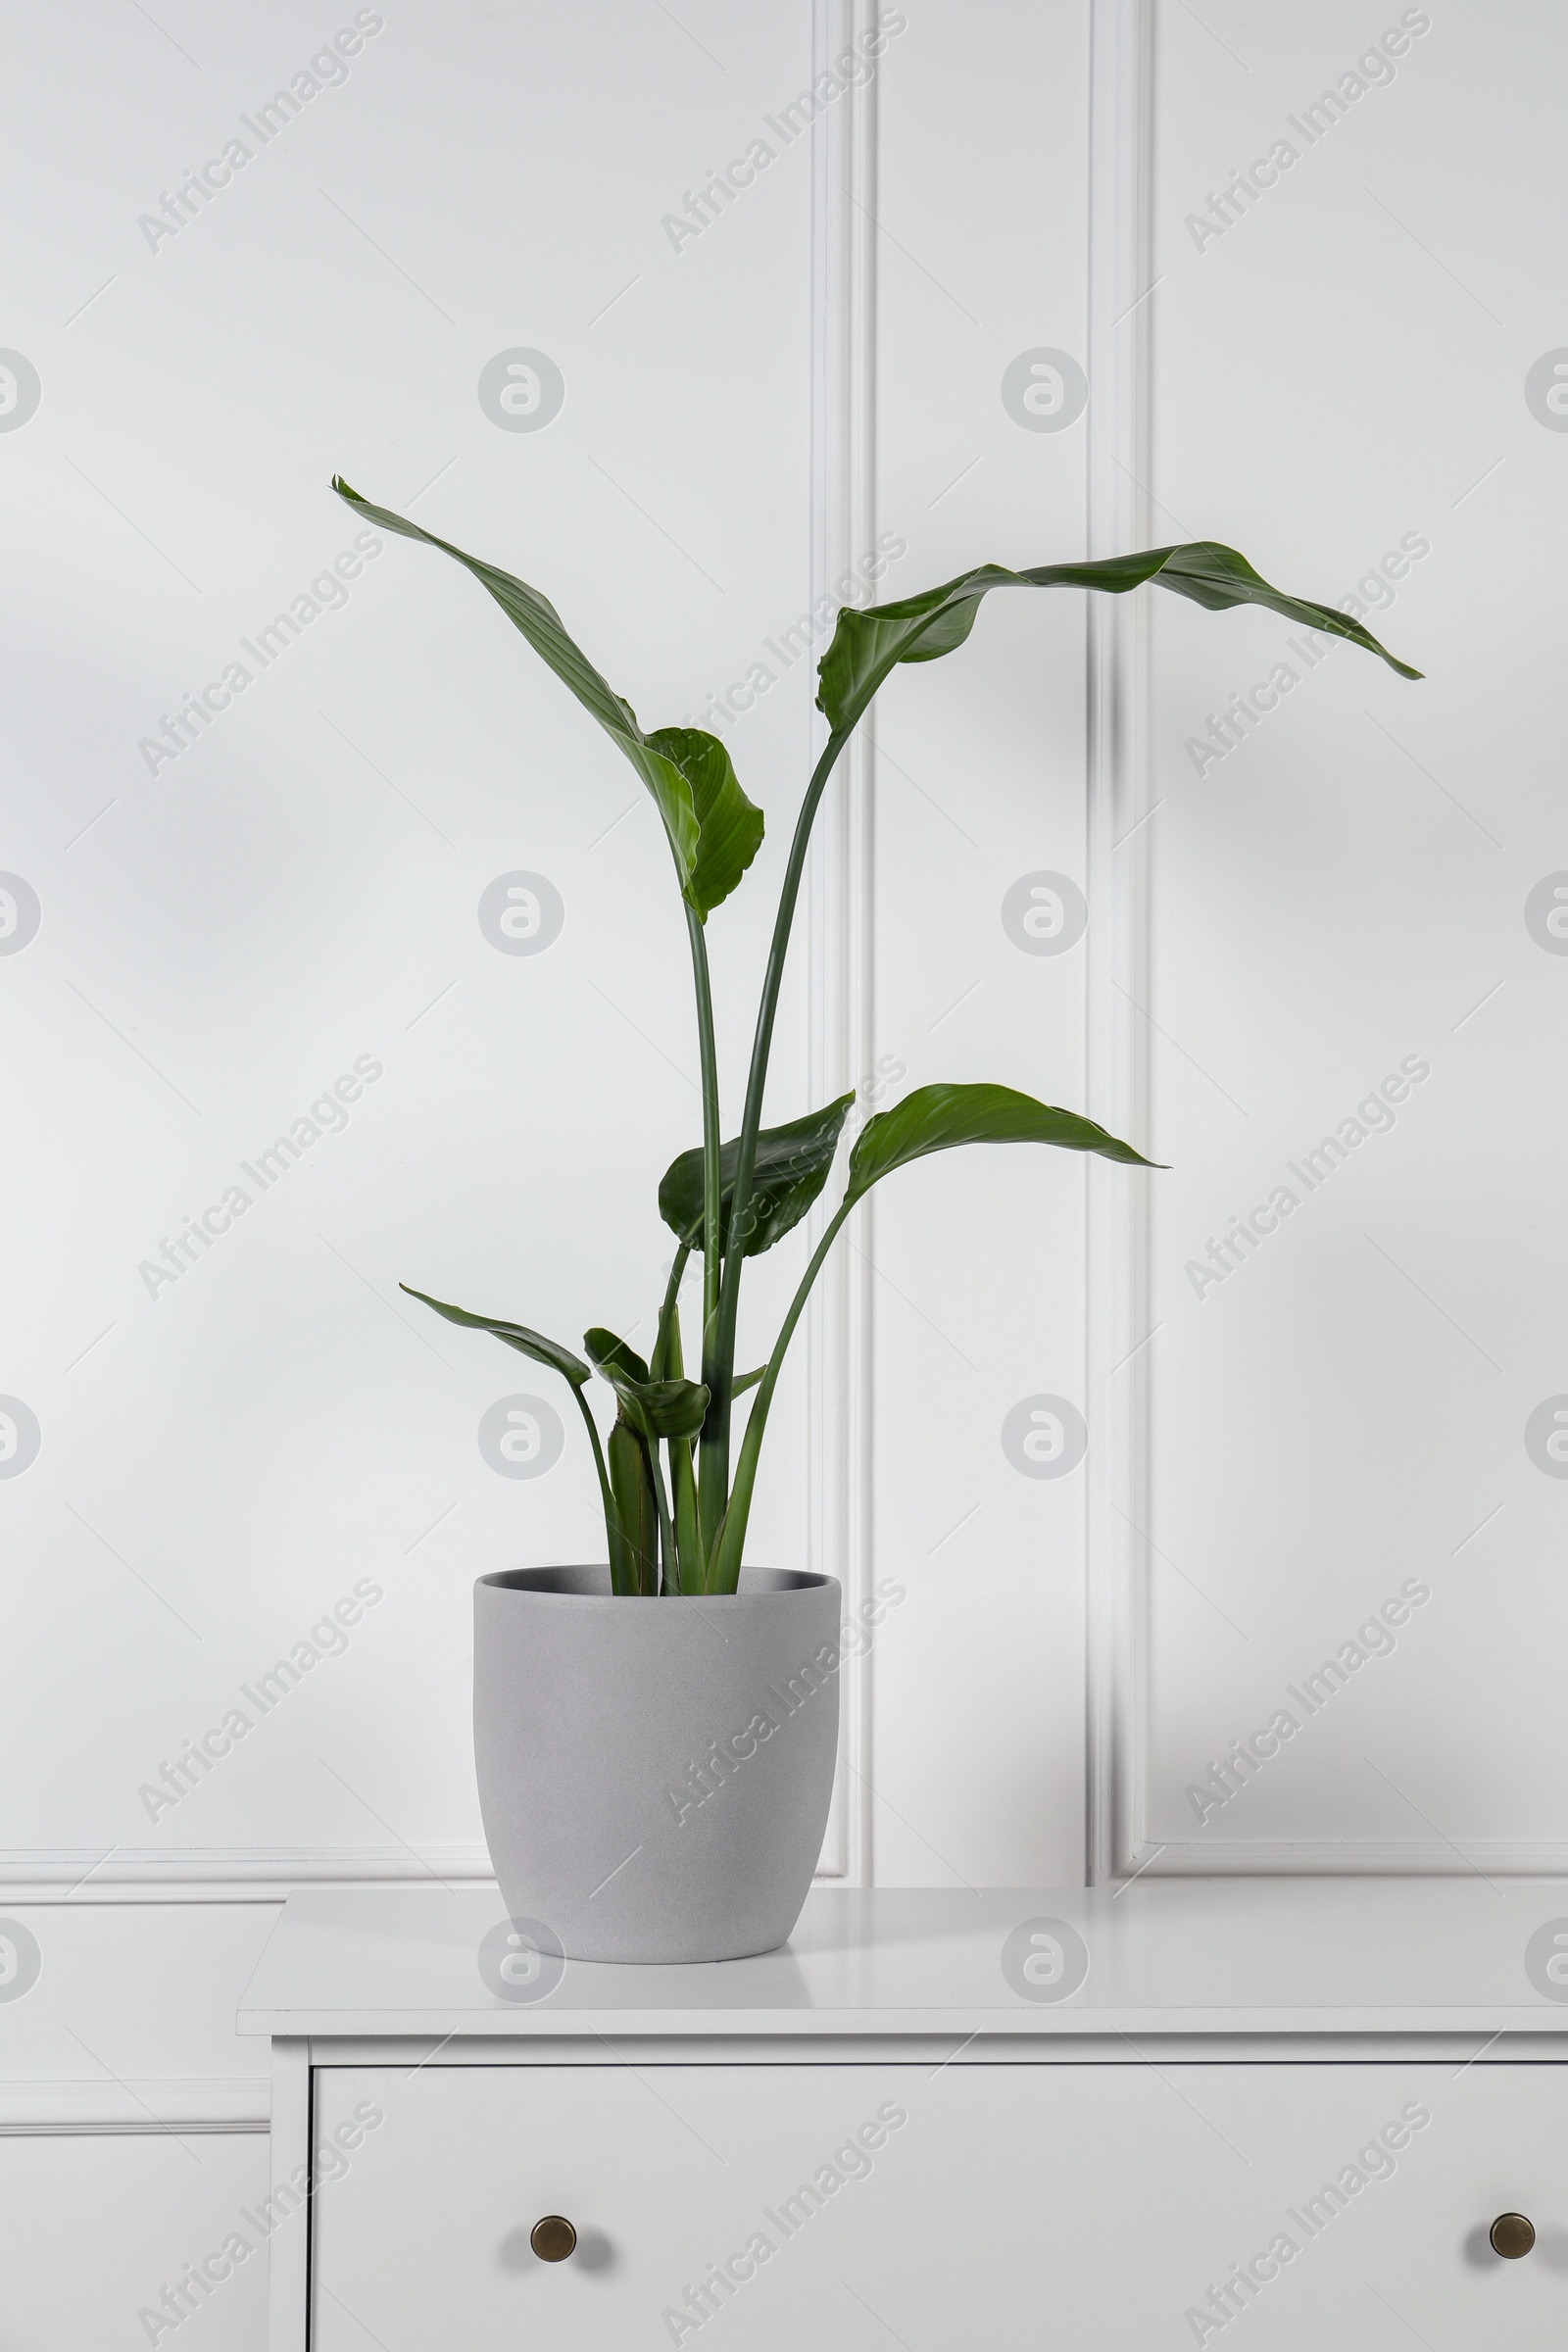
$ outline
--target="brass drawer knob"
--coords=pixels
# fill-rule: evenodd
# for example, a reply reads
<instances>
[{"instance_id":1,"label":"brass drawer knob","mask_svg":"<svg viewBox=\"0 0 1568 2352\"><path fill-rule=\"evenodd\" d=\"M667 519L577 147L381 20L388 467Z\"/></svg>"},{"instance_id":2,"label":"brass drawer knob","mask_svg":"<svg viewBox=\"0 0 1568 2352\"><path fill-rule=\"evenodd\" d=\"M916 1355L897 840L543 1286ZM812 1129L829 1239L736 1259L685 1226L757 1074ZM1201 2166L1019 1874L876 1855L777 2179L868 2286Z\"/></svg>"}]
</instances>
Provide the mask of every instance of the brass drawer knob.
<instances>
[{"instance_id":1,"label":"brass drawer knob","mask_svg":"<svg viewBox=\"0 0 1568 2352\"><path fill-rule=\"evenodd\" d=\"M1509 2212L1498 2216L1493 2224L1490 2232L1490 2243L1500 2258L1511 2260L1521 2258L1531 2251L1536 2241L1535 2228L1528 2218L1521 2214Z\"/></svg>"},{"instance_id":2,"label":"brass drawer knob","mask_svg":"<svg viewBox=\"0 0 1568 2352\"><path fill-rule=\"evenodd\" d=\"M539 2219L530 2234L530 2244L535 2255L543 2261L551 2263L561 2262L572 2254L577 2244L577 2233L569 2220L558 2215L550 2215Z\"/></svg>"}]
</instances>

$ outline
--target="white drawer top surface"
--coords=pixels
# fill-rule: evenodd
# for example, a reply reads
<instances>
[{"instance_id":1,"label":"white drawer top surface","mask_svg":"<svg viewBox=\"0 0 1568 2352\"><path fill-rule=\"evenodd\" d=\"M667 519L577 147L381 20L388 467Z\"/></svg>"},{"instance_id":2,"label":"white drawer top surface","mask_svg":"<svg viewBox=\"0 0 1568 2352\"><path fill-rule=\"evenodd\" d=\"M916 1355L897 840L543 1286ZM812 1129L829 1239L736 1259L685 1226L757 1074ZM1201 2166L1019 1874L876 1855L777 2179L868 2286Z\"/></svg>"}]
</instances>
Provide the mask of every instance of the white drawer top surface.
<instances>
[{"instance_id":1,"label":"white drawer top surface","mask_svg":"<svg viewBox=\"0 0 1568 2352\"><path fill-rule=\"evenodd\" d=\"M1118 1889L988 1891L813 1889L788 1946L759 1958L699 1966L623 1966L544 1959L511 1929L494 1888L300 1891L290 1896L240 2004L239 2031L286 2035L791 2035L884 2033L959 2034L1553 2033L1568 2031L1568 1883L1494 1885L1476 1879L1129 1883Z\"/></svg>"}]
</instances>

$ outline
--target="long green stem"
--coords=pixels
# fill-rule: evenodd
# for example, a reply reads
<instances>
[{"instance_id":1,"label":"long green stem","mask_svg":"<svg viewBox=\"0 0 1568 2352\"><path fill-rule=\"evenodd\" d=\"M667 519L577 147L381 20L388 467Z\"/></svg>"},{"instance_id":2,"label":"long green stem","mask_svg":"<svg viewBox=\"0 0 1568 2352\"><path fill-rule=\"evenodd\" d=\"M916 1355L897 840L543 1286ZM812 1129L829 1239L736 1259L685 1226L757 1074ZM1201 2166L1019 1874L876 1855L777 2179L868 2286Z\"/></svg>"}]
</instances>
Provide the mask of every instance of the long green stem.
<instances>
[{"instance_id":1,"label":"long green stem","mask_svg":"<svg viewBox=\"0 0 1568 2352\"><path fill-rule=\"evenodd\" d=\"M675 1591L697 1594L703 1591L705 1559L699 1534L697 1486L693 1443L688 1439L671 1439L666 1442L669 1459L669 1491L676 1557ZM683 1248L678 1253L666 1298L659 1345L661 1377L675 1379L685 1377L678 1299L678 1274L683 1271L689 1252Z\"/></svg>"},{"instance_id":2,"label":"long green stem","mask_svg":"<svg viewBox=\"0 0 1568 2352\"><path fill-rule=\"evenodd\" d=\"M699 1531L697 1488L693 1446L690 1440L668 1440L670 1490L676 1547L679 1592L697 1593L704 1590L704 1559Z\"/></svg>"},{"instance_id":3,"label":"long green stem","mask_svg":"<svg viewBox=\"0 0 1568 2352\"><path fill-rule=\"evenodd\" d=\"M690 1246L680 1245L676 1250L659 1317L655 1347L650 1361L650 1376L655 1379L669 1377L670 1349L670 1336L677 1310L678 1295L690 1255Z\"/></svg>"},{"instance_id":4,"label":"long green stem","mask_svg":"<svg viewBox=\"0 0 1568 2352\"><path fill-rule=\"evenodd\" d=\"M727 1515L732 1376L743 1250L739 1238L746 1230L773 1029L792 928L814 818L832 770L853 729L833 732L814 769L799 814L781 891L760 1003L731 1196L729 1231L733 1242L726 1255L711 1341L705 1329L704 1375L711 1395L702 1442L703 1475L702 1503L705 1551L710 1560L719 1517ZM755 1404L748 1425L748 1441L759 1411ZM710 1482L715 1506L710 1516Z\"/></svg>"},{"instance_id":5,"label":"long green stem","mask_svg":"<svg viewBox=\"0 0 1568 2352\"><path fill-rule=\"evenodd\" d=\"M712 1530L701 1514L710 1509L714 1527L722 1509L728 1462L711 1456L708 1427L714 1420L713 1401L718 1389L710 1349L715 1335L720 1277L721 1186L720 1163L721 1126L710 975L704 922L688 903L686 909L697 1009L703 1102L704 1199L704 1288L702 1376L710 1391L710 1414L700 1445L700 1519L706 1544Z\"/></svg>"},{"instance_id":6,"label":"long green stem","mask_svg":"<svg viewBox=\"0 0 1568 2352\"><path fill-rule=\"evenodd\" d=\"M815 1279L836 1237L857 1201L849 1200L835 1212L809 1261L781 1327L749 1416L728 1506L710 1557L707 1591L731 1593L737 1587L754 1487L767 1416L785 1355Z\"/></svg>"}]
</instances>

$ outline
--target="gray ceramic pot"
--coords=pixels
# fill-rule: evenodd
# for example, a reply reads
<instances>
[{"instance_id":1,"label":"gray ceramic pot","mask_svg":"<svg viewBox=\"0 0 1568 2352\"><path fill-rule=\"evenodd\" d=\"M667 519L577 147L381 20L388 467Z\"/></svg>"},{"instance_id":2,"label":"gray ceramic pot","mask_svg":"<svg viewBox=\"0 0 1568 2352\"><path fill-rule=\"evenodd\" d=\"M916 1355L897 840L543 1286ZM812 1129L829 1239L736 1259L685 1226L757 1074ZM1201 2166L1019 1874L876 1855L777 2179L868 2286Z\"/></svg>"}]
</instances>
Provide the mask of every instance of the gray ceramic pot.
<instances>
[{"instance_id":1,"label":"gray ceramic pot","mask_svg":"<svg viewBox=\"0 0 1568 2352\"><path fill-rule=\"evenodd\" d=\"M509 1914L546 1929L567 1958L627 1962L702 1962L758 1954L783 1944L797 1921L820 1852L834 1778L838 1735L841 1588L833 1578L788 1571L746 1569L734 1596L637 1598L612 1596L608 1567L529 1568L484 1576L475 1585L474 1736L477 1779L486 1838Z\"/></svg>"}]
</instances>

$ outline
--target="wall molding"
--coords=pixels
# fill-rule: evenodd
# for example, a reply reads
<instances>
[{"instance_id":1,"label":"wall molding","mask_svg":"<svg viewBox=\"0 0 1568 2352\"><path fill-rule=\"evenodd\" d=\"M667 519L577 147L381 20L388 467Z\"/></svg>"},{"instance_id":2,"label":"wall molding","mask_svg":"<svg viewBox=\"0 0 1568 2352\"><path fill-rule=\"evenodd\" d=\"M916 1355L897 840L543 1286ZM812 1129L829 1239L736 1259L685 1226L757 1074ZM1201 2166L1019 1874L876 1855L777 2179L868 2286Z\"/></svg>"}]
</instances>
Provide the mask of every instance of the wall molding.
<instances>
[{"instance_id":1,"label":"wall molding","mask_svg":"<svg viewBox=\"0 0 1568 2352\"><path fill-rule=\"evenodd\" d=\"M0 2083L0 2136L174 2135L269 2132L271 2091L268 2076L249 2078L62 2080L8 2081Z\"/></svg>"},{"instance_id":2,"label":"wall molding","mask_svg":"<svg viewBox=\"0 0 1568 2352\"><path fill-rule=\"evenodd\" d=\"M1149 1263L1148 1176L1089 1162L1089 1268L1086 1348L1090 1428L1086 1635L1086 1876L1094 1886L1131 1870L1141 1841L1147 1540ZM1149 496L1153 0L1093 0L1091 34L1088 551L1094 559L1148 545L1151 522ZM1091 1115L1114 1133L1135 1139L1147 1133L1150 1089L1146 1026L1136 1008L1147 1003L1149 814L1147 598L1090 595L1088 601L1088 1093Z\"/></svg>"},{"instance_id":3,"label":"wall molding","mask_svg":"<svg viewBox=\"0 0 1568 2352\"><path fill-rule=\"evenodd\" d=\"M816 117L812 126L812 264L810 598L839 604L835 583L874 540L876 76ZM847 1614L857 1610L870 1589L872 1351L866 1202L819 1276L807 1314L808 1399L808 1558L813 1568L840 1578ZM868 713L841 760L813 830L807 878L810 1102L817 1104L859 1087L872 1059L872 718ZM839 1769L819 1875L864 1886L871 1876L871 1672L868 1652L842 1670ZM813 0L813 75L873 27L874 0ZM808 1220L808 1239L814 1248L827 1220L819 1202ZM812 711L812 757L827 741L826 721Z\"/></svg>"},{"instance_id":4,"label":"wall molding","mask_svg":"<svg viewBox=\"0 0 1568 2352\"><path fill-rule=\"evenodd\" d=\"M418 1852L393 1845L300 1847L46 1849L0 1849L0 1902L20 1905L184 1902L280 1903L295 1886L382 1887L428 1882L494 1883L488 1850L481 1844L431 1845Z\"/></svg>"},{"instance_id":5,"label":"wall molding","mask_svg":"<svg viewBox=\"0 0 1568 2352\"><path fill-rule=\"evenodd\" d=\"M1207 1844L1194 1838L1163 1845L1152 1840L1129 1858L1119 1876L1224 1877L1337 1876L1440 1877L1472 1875L1514 1880L1559 1881L1568 1877L1568 1843L1489 1839L1469 1842L1462 1849L1436 1838L1369 1839L1333 1840L1232 1840Z\"/></svg>"}]
</instances>

